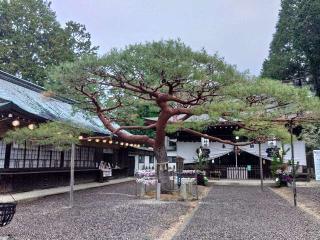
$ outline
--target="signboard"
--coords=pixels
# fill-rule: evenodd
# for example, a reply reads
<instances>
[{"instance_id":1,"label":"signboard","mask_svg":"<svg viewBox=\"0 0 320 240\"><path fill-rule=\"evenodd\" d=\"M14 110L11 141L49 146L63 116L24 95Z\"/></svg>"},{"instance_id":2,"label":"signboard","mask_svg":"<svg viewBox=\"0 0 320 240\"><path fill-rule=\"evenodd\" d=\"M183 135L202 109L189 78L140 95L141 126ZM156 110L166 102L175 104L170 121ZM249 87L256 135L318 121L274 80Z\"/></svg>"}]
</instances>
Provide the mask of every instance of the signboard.
<instances>
[{"instance_id":1,"label":"signboard","mask_svg":"<svg viewBox=\"0 0 320 240\"><path fill-rule=\"evenodd\" d=\"M314 159L315 173L315 177L317 181L320 181L320 150L315 150L313 151L314 155Z\"/></svg>"},{"instance_id":2,"label":"signboard","mask_svg":"<svg viewBox=\"0 0 320 240\"><path fill-rule=\"evenodd\" d=\"M103 177L111 177L112 175L112 169L106 169L102 170L103 172Z\"/></svg>"},{"instance_id":3,"label":"signboard","mask_svg":"<svg viewBox=\"0 0 320 240\"><path fill-rule=\"evenodd\" d=\"M201 137L201 145L204 147L209 147L209 143L210 143L209 139Z\"/></svg>"},{"instance_id":4,"label":"signboard","mask_svg":"<svg viewBox=\"0 0 320 240\"><path fill-rule=\"evenodd\" d=\"M247 171L251 171L252 167L251 169L251 165L247 165Z\"/></svg>"}]
</instances>

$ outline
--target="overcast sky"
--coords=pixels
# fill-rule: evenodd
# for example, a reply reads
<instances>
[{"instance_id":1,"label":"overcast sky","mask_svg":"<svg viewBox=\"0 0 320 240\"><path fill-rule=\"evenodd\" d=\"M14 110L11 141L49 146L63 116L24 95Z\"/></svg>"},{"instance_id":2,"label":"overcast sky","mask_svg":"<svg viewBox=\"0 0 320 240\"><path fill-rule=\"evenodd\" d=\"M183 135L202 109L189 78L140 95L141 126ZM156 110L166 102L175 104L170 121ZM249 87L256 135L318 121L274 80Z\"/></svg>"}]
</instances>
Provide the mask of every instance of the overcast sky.
<instances>
[{"instance_id":1,"label":"overcast sky","mask_svg":"<svg viewBox=\"0 0 320 240\"><path fill-rule=\"evenodd\" d=\"M70 19L86 25L87 29L91 34L93 43L100 46L99 53L103 54L113 47L123 47L129 44L140 42L173 38L179 38L196 50L204 48L210 53L218 52L229 63L237 65L239 70L249 70L251 74L259 75L264 58L268 56L269 45L274 32L281 0L155 0L52 0L52 7L56 12L58 19L62 24Z\"/></svg>"}]
</instances>

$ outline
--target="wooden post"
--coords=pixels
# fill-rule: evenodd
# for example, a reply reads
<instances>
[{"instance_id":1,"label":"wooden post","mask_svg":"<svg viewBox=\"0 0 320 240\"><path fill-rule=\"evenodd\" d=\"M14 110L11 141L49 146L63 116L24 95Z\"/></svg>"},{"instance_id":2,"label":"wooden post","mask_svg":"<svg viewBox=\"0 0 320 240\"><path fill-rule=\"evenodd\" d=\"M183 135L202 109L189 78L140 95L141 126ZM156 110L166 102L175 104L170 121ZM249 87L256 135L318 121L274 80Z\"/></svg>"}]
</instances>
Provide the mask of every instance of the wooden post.
<instances>
[{"instance_id":1,"label":"wooden post","mask_svg":"<svg viewBox=\"0 0 320 240\"><path fill-rule=\"evenodd\" d=\"M261 149L261 143L259 140L259 155L260 169L260 173L261 187L261 191L263 191L263 163Z\"/></svg>"},{"instance_id":2,"label":"wooden post","mask_svg":"<svg viewBox=\"0 0 320 240\"><path fill-rule=\"evenodd\" d=\"M12 144L6 144L5 152L4 167L6 169L10 168L10 159L12 147Z\"/></svg>"},{"instance_id":3,"label":"wooden post","mask_svg":"<svg viewBox=\"0 0 320 240\"><path fill-rule=\"evenodd\" d=\"M291 120L290 125L290 134L291 150L291 157L292 171L292 175L293 179L292 184L293 191L294 203L295 208L297 205L297 193L296 189L295 172L295 168L294 157L294 153L293 136L293 123Z\"/></svg>"},{"instance_id":4,"label":"wooden post","mask_svg":"<svg viewBox=\"0 0 320 240\"><path fill-rule=\"evenodd\" d=\"M75 155L76 147L74 143L73 142L71 150L71 154L70 171L70 200L69 207L72 208L74 203L74 171L75 159Z\"/></svg>"}]
</instances>

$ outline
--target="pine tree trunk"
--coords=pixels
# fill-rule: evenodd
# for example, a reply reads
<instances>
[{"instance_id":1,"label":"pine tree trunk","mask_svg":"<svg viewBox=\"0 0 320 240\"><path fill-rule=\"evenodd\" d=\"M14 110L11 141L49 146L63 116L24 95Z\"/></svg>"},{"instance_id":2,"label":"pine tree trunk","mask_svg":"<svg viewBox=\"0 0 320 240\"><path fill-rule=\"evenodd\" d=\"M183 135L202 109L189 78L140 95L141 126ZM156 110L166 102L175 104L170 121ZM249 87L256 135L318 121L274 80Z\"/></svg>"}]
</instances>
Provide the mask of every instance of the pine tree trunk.
<instances>
[{"instance_id":1,"label":"pine tree trunk","mask_svg":"<svg viewBox=\"0 0 320 240\"><path fill-rule=\"evenodd\" d=\"M171 190L172 190L172 185L171 187L170 181L168 165L167 154L164 144L160 146L155 148L154 149L155 157L157 161L157 170L158 182L162 183L161 184L161 192L167 192Z\"/></svg>"}]
</instances>

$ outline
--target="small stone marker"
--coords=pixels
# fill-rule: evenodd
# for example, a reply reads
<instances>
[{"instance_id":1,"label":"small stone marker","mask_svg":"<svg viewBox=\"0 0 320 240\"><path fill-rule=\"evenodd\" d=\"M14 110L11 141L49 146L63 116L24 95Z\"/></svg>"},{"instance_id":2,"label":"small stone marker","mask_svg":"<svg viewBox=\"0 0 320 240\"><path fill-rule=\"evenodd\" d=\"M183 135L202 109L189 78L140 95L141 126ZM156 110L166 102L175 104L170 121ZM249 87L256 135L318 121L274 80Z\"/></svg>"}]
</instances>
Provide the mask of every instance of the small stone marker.
<instances>
[{"instance_id":1,"label":"small stone marker","mask_svg":"<svg viewBox=\"0 0 320 240\"><path fill-rule=\"evenodd\" d=\"M156 200L160 200L161 188L161 183L158 182L157 185L156 196Z\"/></svg>"},{"instance_id":2,"label":"small stone marker","mask_svg":"<svg viewBox=\"0 0 320 240\"><path fill-rule=\"evenodd\" d=\"M140 182L142 183L138 183L138 196L141 197L145 196L145 187L144 183Z\"/></svg>"},{"instance_id":3,"label":"small stone marker","mask_svg":"<svg viewBox=\"0 0 320 240\"><path fill-rule=\"evenodd\" d=\"M183 200L187 200L188 196L187 192L187 188L186 184L182 184L180 188L180 196L181 196Z\"/></svg>"}]
</instances>

